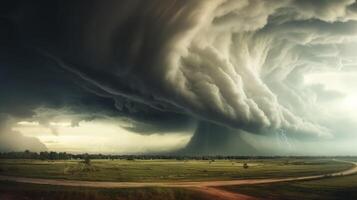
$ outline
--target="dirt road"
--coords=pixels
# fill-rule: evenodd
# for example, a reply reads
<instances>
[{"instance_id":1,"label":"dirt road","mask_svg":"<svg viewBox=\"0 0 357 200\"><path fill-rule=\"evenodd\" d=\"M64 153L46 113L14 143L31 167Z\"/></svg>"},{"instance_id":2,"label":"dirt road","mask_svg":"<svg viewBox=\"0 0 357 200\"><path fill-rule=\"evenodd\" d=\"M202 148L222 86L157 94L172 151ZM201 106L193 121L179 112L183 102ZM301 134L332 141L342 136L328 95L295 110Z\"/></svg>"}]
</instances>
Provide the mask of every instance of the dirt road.
<instances>
[{"instance_id":1,"label":"dirt road","mask_svg":"<svg viewBox=\"0 0 357 200\"><path fill-rule=\"evenodd\" d=\"M357 173L357 163L353 162L349 162L353 164L354 166L347 170L329 174L325 174L310 176L287 178L258 179L245 179L239 180L217 181L198 181L176 182L116 182L94 181L80 181L72 180L52 179L30 178L22 177L4 176L0 175L0 180L14 181L16 182L38 184L52 185L69 186L89 187L104 188L128 188L151 187L172 187L187 188L193 190L202 192L213 197L217 200L252 200L258 198L251 197L246 195L238 194L219 189L214 187L225 186L257 184L259 184L292 181L310 180L323 178L326 177L343 176L352 174ZM339 162L347 162L349 161L338 161Z\"/></svg>"}]
</instances>

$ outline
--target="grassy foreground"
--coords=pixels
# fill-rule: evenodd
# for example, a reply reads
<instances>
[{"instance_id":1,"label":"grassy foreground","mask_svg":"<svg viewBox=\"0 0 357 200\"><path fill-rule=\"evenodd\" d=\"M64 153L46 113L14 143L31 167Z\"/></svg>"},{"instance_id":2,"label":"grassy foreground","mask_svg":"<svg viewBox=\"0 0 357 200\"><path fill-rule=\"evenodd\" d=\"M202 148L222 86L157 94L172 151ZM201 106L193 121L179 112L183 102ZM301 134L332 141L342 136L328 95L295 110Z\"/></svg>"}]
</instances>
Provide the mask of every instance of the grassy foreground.
<instances>
[{"instance_id":1,"label":"grassy foreground","mask_svg":"<svg viewBox=\"0 0 357 200\"><path fill-rule=\"evenodd\" d=\"M46 200L113 200L182 200L214 200L210 197L194 191L177 188L140 188L118 189L106 189L88 188L76 187L54 186L30 184L0 181L0 199L13 200L27 200L31 199Z\"/></svg>"},{"instance_id":2,"label":"grassy foreground","mask_svg":"<svg viewBox=\"0 0 357 200\"><path fill-rule=\"evenodd\" d=\"M106 181L179 181L222 180L242 179L251 178L264 178L291 177L320 174L334 172L350 168L351 164L319 159L280 159L258 160L218 160L214 161L196 160L181 161L175 160L92 160L89 167L78 161L73 160L65 161L16 160L4 160L0 159L0 174L5 175L44 178L49 178L79 180ZM248 169L243 168L244 163L248 163Z\"/></svg>"},{"instance_id":3,"label":"grassy foreground","mask_svg":"<svg viewBox=\"0 0 357 200\"><path fill-rule=\"evenodd\" d=\"M351 176L338 177L334 177L316 180L296 182L292 182L269 184L256 185L236 186L225 187L223 188L233 192L236 192L266 199L274 199L294 200L298 199L311 200L337 200L341 199L346 200L353 200L357 199L357 175L349 175Z\"/></svg>"}]
</instances>

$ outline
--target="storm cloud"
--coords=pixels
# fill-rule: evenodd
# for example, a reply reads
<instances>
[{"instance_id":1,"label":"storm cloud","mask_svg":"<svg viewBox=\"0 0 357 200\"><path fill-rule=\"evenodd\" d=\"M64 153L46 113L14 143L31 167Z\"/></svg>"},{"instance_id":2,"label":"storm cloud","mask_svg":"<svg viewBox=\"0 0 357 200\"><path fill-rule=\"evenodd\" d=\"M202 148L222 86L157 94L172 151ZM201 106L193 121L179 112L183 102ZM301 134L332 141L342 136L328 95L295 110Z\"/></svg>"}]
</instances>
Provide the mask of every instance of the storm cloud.
<instances>
[{"instance_id":1,"label":"storm cloud","mask_svg":"<svg viewBox=\"0 0 357 200\"><path fill-rule=\"evenodd\" d=\"M343 91L327 88L319 83L306 84L305 79L308 75L329 72L339 73L347 71L355 72L354 67L357 63L353 50L357 41L357 7L354 0L309 1L305 0L250 0L172 1L162 0L142 1L138 0L116 1L39 1L35 4L19 1L7 4L1 17L3 51L15 49L15 55L24 55L19 49L33 52L38 59L30 58L26 60L41 62L30 70L15 62L18 67L12 74L23 74L12 79L2 78L14 82L3 86L2 91L10 92L0 105L14 105L1 109L2 113L23 114L30 115L39 106L69 107L83 113L99 112L101 116L129 117L132 122L126 129L146 134L176 130L191 130L195 121L202 121L192 139L196 141L205 126L222 127L222 132L236 132L237 136L242 131L257 134L273 134L281 130L296 138L336 137L340 129L333 125L333 113L325 110L324 105L347 96ZM42 89L38 93L28 89L22 92L12 89L17 85L27 81L31 86L38 82L38 78L44 78L40 83L53 83L46 95ZM17 102L28 96L36 96L34 103ZM45 70L55 70L50 79ZM30 108L20 109L17 105L30 105ZM5 66L14 65L13 57ZM200 143L192 141L190 146L196 143L199 149ZM46 88L41 84L35 88ZM92 104L86 106L88 98Z\"/></svg>"}]
</instances>

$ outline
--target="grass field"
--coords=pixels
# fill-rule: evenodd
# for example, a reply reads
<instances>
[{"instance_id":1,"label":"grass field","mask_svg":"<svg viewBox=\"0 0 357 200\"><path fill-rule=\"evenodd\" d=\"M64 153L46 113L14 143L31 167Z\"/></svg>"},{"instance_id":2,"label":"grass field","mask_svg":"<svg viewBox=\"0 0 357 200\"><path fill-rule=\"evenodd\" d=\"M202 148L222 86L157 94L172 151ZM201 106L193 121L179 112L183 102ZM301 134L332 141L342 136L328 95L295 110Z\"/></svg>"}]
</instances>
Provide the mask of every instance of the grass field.
<instances>
[{"instance_id":1,"label":"grass field","mask_svg":"<svg viewBox=\"0 0 357 200\"><path fill-rule=\"evenodd\" d=\"M6 175L41 178L79 180L106 181L133 181L138 182L191 181L224 180L259 178L269 178L296 177L330 173L344 170L353 166L349 163L334 161L330 159L300 159L285 158L281 159L233 160L218 160L212 161L200 160L93 160L88 165L79 160L53 161L10 159L0 159L0 175ZM41 185L0 181L0 199L14 200L21 199L63 200L72 199L95 200L135 200L139 199L152 200L212 200L217 198L205 193L187 188L152 187L140 188L123 188L111 189L59 186ZM357 199L357 175L341 177L333 177L316 180L268 184L219 187L220 191L227 191L268 199ZM248 163L248 169L243 168L244 163ZM349 161L357 161L352 157Z\"/></svg>"},{"instance_id":2,"label":"grass field","mask_svg":"<svg viewBox=\"0 0 357 200\"><path fill-rule=\"evenodd\" d=\"M236 186L224 187L224 189L231 191L263 198L266 199L277 199L292 200L301 199L308 200L312 199L317 200L333 200L338 199L349 200L353 200L357 199L357 175L349 175L351 176L338 177L334 177L317 180L306 181L296 182L292 182L269 184L256 185Z\"/></svg>"},{"instance_id":3,"label":"grass field","mask_svg":"<svg viewBox=\"0 0 357 200\"><path fill-rule=\"evenodd\" d=\"M16 160L0 160L0 174L5 175L44 178L51 178L77 180L114 181L175 181L226 180L251 178L292 177L328 173L343 170L351 167L351 164L319 159L281 159L259 160L217 160L213 162L209 161L195 160L182 161L174 160L92 160L89 168L79 161L72 160L68 161L51 161L29 160ZM248 169L243 168L243 163L248 163Z\"/></svg>"},{"instance_id":4,"label":"grass field","mask_svg":"<svg viewBox=\"0 0 357 200\"><path fill-rule=\"evenodd\" d=\"M177 188L148 188L114 189L103 189L91 188L75 187L53 186L30 184L19 183L3 181L0 181L0 200L27 200L31 199L42 200L214 200L210 197L194 191Z\"/></svg>"}]
</instances>

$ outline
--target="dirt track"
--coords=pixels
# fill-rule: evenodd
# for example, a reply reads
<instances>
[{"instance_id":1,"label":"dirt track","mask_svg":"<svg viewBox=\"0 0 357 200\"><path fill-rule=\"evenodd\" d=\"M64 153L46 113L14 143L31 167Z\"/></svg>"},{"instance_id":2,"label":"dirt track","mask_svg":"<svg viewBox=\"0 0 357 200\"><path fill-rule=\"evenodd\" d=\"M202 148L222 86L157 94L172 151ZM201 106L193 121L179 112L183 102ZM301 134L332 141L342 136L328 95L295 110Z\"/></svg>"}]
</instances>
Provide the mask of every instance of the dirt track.
<instances>
[{"instance_id":1,"label":"dirt track","mask_svg":"<svg viewBox=\"0 0 357 200\"><path fill-rule=\"evenodd\" d=\"M318 179L326 177L337 176L343 176L352 174L357 173L357 163L351 162L354 166L347 170L335 173L318 175L289 178L261 179L244 179L240 180L218 181L203 181L173 182L122 182L88 181L83 181L54 179L50 179L30 178L20 177L4 176L0 175L0 180L14 181L16 182L38 184L54 185L69 186L90 187L103 188L129 188L152 187L174 187L187 188L193 190L202 192L213 197L217 200L252 200L257 198L252 197L245 195L230 192L214 187L225 186L242 185L257 184L270 183L292 181L296 181ZM346 161L338 161L341 162L348 162Z\"/></svg>"}]
</instances>

